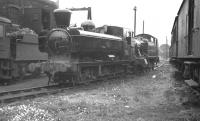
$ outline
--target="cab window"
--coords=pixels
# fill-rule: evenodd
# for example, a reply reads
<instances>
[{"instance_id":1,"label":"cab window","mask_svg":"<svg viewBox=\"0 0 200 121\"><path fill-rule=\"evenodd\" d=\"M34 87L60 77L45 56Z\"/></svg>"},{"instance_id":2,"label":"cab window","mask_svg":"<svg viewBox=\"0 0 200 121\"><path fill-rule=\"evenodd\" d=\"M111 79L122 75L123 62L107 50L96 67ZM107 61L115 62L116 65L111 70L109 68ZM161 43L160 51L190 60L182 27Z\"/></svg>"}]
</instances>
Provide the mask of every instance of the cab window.
<instances>
[{"instance_id":1,"label":"cab window","mask_svg":"<svg viewBox=\"0 0 200 121\"><path fill-rule=\"evenodd\" d=\"M3 37L4 35L4 29L3 25L0 25L0 37Z\"/></svg>"},{"instance_id":2,"label":"cab window","mask_svg":"<svg viewBox=\"0 0 200 121\"><path fill-rule=\"evenodd\" d=\"M4 30L6 34L6 36L9 36L13 34L11 33L18 31L19 29L19 25L15 24L6 24L5 26L5 30Z\"/></svg>"}]
</instances>

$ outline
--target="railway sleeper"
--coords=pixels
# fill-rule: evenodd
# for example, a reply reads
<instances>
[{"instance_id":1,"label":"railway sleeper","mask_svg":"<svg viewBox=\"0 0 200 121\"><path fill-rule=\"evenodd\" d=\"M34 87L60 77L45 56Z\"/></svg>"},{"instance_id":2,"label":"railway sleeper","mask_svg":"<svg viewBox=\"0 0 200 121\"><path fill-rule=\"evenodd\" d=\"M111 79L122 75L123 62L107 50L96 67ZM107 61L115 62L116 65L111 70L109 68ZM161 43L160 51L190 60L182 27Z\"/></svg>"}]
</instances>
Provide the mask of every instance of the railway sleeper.
<instances>
[{"instance_id":1,"label":"railway sleeper","mask_svg":"<svg viewBox=\"0 0 200 121\"><path fill-rule=\"evenodd\" d=\"M45 96L50 95L48 93L50 92L46 91L44 92L34 92L30 94L31 93L26 94L26 93L19 95L11 95L8 97L9 96L5 97L1 97L0 100L1 103L9 103L14 102L19 100L23 100L30 99L42 96L43 96L47 95Z\"/></svg>"},{"instance_id":2,"label":"railway sleeper","mask_svg":"<svg viewBox=\"0 0 200 121\"><path fill-rule=\"evenodd\" d=\"M23 100L33 98L47 95L52 94L60 93L66 90L65 88L56 90L45 90L34 88L32 89L23 90L13 91L14 92L8 94L12 94L23 93L25 94L17 95L13 95L15 96L9 95L8 95L4 97L0 98L0 102L3 103L8 103L19 100ZM93 81L101 79L103 80L108 79L118 78L124 76L125 76L127 71L125 70L128 69L124 66L115 67L117 66L113 67L108 68L112 70L112 71L109 72L113 72L109 74L107 73L103 75L104 74L97 76L99 77L93 80L90 81ZM114 71L118 69L122 69L119 71ZM35 91L36 92L31 92L31 91ZM104 71L106 72L105 69Z\"/></svg>"}]
</instances>

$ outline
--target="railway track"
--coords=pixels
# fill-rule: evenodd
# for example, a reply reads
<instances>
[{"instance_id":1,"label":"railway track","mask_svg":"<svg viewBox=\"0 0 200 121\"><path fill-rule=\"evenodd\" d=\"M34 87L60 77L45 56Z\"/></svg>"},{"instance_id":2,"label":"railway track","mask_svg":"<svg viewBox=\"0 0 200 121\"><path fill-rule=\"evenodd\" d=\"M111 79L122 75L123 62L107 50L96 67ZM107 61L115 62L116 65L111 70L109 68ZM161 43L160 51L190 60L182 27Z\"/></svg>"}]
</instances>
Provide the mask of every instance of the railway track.
<instances>
[{"instance_id":1,"label":"railway track","mask_svg":"<svg viewBox=\"0 0 200 121\"><path fill-rule=\"evenodd\" d=\"M161 67L167 64L169 62L165 61L160 62L154 69L155 70L156 70Z\"/></svg>"},{"instance_id":2,"label":"railway track","mask_svg":"<svg viewBox=\"0 0 200 121\"><path fill-rule=\"evenodd\" d=\"M67 90L74 88L80 88L82 86L86 86L88 85L88 81L87 83L83 83L75 85L76 86L68 85L55 85L45 86L29 88L15 90L9 91L0 92L0 104L6 104L21 100L31 99L33 98L45 96L53 94L61 93ZM110 76L106 78L101 78L101 81L106 81L107 79L111 80L112 79L116 79L116 76ZM92 83L99 82L96 80L91 82L89 83ZM119 76L118 77L119 79Z\"/></svg>"},{"instance_id":3,"label":"railway track","mask_svg":"<svg viewBox=\"0 0 200 121\"><path fill-rule=\"evenodd\" d=\"M71 88L73 87L69 86L62 86L56 85L53 85L49 86L35 87L31 88L23 89L8 91L5 91L0 93L0 104L5 104L20 100L30 99L32 98L39 97L47 95L59 93Z\"/></svg>"},{"instance_id":4,"label":"railway track","mask_svg":"<svg viewBox=\"0 0 200 121\"><path fill-rule=\"evenodd\" d=\"M74 88L78 88L82 86L80 85L88 85L88 81L87 83L78 84L74 86L68 85L62 85L64 86L56 85L45 86L29 88L15 90L9 91L0 92L0 104L6 104L21 100L31 99L33 98L40 97L53 94L61 93L65 91ZM126 77L123 73L122 75L115 75L99 79L102 81L105 81L109 79L110 80L118 78L118 79L123 78L125 78L129 76L134 76L131 74L126 74ZM159 68L165 64L166 63L161 63L155 68ZM92 83L99 82L96 80L94 81L92 81Z\"/></svg>"}]
</instances>

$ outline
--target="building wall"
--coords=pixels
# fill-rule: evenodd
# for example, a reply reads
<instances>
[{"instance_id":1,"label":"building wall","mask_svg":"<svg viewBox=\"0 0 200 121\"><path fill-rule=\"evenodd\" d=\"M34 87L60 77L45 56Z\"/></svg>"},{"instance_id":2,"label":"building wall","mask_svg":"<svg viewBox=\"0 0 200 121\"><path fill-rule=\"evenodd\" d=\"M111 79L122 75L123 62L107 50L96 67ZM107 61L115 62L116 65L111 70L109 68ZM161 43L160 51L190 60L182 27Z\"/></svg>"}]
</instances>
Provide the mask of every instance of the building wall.
<instances>
[{"instance_id":1,"label":"building wall","mask_svg":"<svg viewBox=\"0 0 200 121\"><path fill-rule=\"evenodd\" d=\"M28 27L32 29L38 33L42 31L43 28L44 30L43 19L43 14L45 10L47 14L48 12L49 14L49 27L45 27L49 29L50 29L56 25L55 22L53 15L53 10L57 8L56 3L49 0L0 0L0 16L6 17L6 18L10 19L13 23L18 24L24 27Z\"/></svg>"}]
</instances>

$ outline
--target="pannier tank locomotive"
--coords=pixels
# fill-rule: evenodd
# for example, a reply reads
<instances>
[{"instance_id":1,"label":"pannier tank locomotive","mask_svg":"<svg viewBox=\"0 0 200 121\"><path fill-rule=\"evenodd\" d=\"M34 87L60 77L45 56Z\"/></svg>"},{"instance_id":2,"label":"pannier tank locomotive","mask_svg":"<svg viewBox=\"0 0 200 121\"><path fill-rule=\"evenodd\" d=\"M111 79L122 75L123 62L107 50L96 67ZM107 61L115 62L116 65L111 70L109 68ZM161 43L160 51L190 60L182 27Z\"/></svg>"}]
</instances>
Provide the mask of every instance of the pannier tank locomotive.
<instances>
[{"instance_id":1,"label":"pannier tank locomotive","mask_svg":"<svg viewBox=\"0 0 200 121\"><path fill-rule=\"evenodd\" d=\"M141 43L136 43L136 40L132 37L130 31L125 37L122 33L121 36L116 36L116 33L123 32L121 27L117 27L111 26L104 29L104 33L97 33L94 24L90 21L87 22L90 24L82 24L82 27L70 27L71 10L66 9L62 10L58 9L54 11L54 13L57 26L58 27L51 30L42 36L39 36L39 51L48 53L49 58L48 62L42 64L45 71L49 77L49 79L59 84L64 83L70 83L74 84L79 83L84 83L89 81L98 80L107 77L117 76L122 75L128 72L133 72L139 68L145 68L149 66L148 61L146 58L146 54L137 54L140 50L140 46L146 41L138 40ZM137 45L137 51L135 50ZM156 61L152 63L156 63Z\"/></svg>"}]
</instances>

